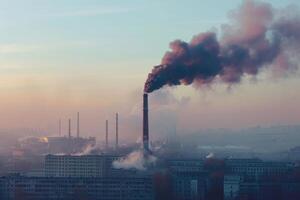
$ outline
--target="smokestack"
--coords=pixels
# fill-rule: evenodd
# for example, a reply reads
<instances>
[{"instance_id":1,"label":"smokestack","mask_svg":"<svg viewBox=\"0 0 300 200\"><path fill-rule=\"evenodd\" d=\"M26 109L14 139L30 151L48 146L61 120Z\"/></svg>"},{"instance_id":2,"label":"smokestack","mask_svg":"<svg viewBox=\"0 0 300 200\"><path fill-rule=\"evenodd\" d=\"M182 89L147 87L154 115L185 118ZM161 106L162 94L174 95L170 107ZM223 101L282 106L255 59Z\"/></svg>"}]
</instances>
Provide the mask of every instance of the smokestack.
<instances>
[{"instance_id":1,"label":"smokestack","mask_svg":"<svg viewBox=\"0 0 300 200\"><path fill-rule=\"evenodd\" d=\"M80 121L79 116L79 112L77 112L77 138L79 138L79 131L80 133L79 124L79 119Z\"/></svg>"},{"instance_id":2,"label":"smokestack","mask_svg":"<svg viewBox=\"0 0 300 200\"><path fill-rule=\"evenodd\" d=\"M105 142L106 148L108 148L108 120L106 120L106 129Z\"/></svg>"},{"instance_id":3,"label":"smokestack","mask_svg":"<svg viewBox=\"0 0 300 200\"><path fill-rule=\"evenodd\" d=\"M119 140L118 135L118 113L116 113L116 150L118 147L118 138Z\"/></svg>"},{"instance_id":4,"label":"smokestack","mask_svg":"<svg viewBox=\"0 0 300 200\"><path fill-rule=\"evenodd\" d=\"M69 119L69 125L68 134L70 140L71 137L71 119Z\"/></svg>"},{"instance_id":5,"label":"smokestack","mask_svg":"<svg viewBox=\"0 0 300 200\"><path fill-rule=\"evenodd\" d=\"M61 137L61 119L59 119L59 137Z\"/></svg>"},{"instance_id":6,"label":"smokestack","mask_svg":"<svg viewBox=\"0 0 300 200\"><path fill-rule=\"evenodd\" d=\"M143 98L143 148L145 152L148 152L149 150L149 134L148 117L148 94L146 93L144 93Z\"/></svg>"}]
</instances>

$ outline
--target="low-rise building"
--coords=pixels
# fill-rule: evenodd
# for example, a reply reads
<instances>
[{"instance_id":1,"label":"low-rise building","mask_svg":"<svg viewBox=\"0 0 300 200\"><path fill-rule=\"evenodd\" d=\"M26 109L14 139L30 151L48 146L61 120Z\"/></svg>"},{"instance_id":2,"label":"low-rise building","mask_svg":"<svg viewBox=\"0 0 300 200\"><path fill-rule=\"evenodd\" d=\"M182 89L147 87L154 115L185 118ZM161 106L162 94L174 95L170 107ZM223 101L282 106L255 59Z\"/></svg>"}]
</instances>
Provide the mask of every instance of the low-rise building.
<instances>
[{"instance_id":1,"label":"low-rise building","mask_svg":"<svg viewBox=\"0 0 300 200\"><path fill-rule=\"evenodd\" d=\"M225 161L226 173L231 174L236 174L242 176L246 180L256 180L268 177L278 177L286 175L289 172L293 169L294 165L293 163L287 162L264 161L263 161L259 159L227 159Z\"/></svg>"},{"instance_id":2,"label":"low-rise building","mask_svg":"<svg viewBox=\"0 0 300 200\"><path fill-rule=\"evenodd\" d=\"M225 161L227 169L227 173L224 177L224 200L246 199L257 200L295 200L299 199L300 195L299 188L300 188L299 179L297 173L295 173L295 164L288 162L284 162L264 161L257 159L230 159Z\"/></svg>"},{"instance_id":3,"label":"low-rise building","mask_svg":"<svg viewBox=\"0 0 300 200\"><path fill-rule=\"evenodd\" d=\"M196 159L178 159L174 160L170 160L167 162L171 175L171 180L173 199L196 200L204 200L206 196L208 177L208 173L204 169L204 161Z\"/></svg>"},{"instance_id":4,"label":"low-rise building","mask_svg":"<svg viewBox=\"0 0 300 200\"><path fill-rule=\"evenodd\" d=\"M224 200L234 200L239 196L240 190L240 185L242 181L242 177L238 175L225 175L224 178L224 189L223 187L224 193Z\"/></svg>"},{"instance_id":5,"label":"low-rise building","mask_svg":"<svg viewBox=\"0 0 300 200\"><path fill-rule=\"evenodd\" d=\"M153 200L154 196L153 191L153 186L152 177L147 175L139 175L127 177L28 177L17 175L13 175L0 178L0 200L26 200L24 199L32 200L74 200L78 199L91 200Z\"/></svg>"}]
</instances>

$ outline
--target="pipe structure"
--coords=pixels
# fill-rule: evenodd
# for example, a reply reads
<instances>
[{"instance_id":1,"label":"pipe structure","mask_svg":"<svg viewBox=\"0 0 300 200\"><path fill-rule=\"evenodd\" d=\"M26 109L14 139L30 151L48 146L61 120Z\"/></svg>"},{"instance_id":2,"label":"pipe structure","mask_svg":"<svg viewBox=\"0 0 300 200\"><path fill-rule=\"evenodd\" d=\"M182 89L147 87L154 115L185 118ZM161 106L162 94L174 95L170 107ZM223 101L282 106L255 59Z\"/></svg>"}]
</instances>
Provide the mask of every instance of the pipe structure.
<instances>
[{"instance_id":1,"label":"pipe structure","mask_svg":"<svg viewBox=\"0 0 300 200\"><path fill-rule=\"evenodd\" d=\"M106 125L105 123L106 127L105 125L106 129L105 141L105 145L107 149L108 147L108 120L106 120Z\"/></svg>"},{"instance_id":2,"label":"pipe structure","mask_svg":"<svg viewBox=\"0 0 300 200\"><path fill-rule=\"evenodd\" d=\"M70 140L71 137L71 119L69 119L69 125L68 134Z\"/></svg>"},{"instance_id":3,"label":"pipe structure","mask_svg":"<svg viewBox=\"0 0 300 200\"><path fill-rule=\"evenodd\" d=\"M61 119L59 119L59 137L61 137Z\"/></svg>"},{"instance_id":4,"label":"pipe structure","mask_svg":"<svg viewBox=\"0 0 300 200\"><path fill-rule=\"evenodd\" d=\"M79 125L80 121L78 120L80 120L79 116L79 112L77 112L77 138L79 138L80 129Z\"/></svg>"},{"instance_id":5,"label":"pipe structure","mask_svg":"<svg viewBox=\"0 0 300 200\"><path fill-rule=\"evenodd\" d=\"M116 149L118 149L118 147L119 143L118 145L119 141L118 128L118 114L117 112L115 118L116 116L116 142L115 146L116 144Z\"/></svg>"}]
</instances>

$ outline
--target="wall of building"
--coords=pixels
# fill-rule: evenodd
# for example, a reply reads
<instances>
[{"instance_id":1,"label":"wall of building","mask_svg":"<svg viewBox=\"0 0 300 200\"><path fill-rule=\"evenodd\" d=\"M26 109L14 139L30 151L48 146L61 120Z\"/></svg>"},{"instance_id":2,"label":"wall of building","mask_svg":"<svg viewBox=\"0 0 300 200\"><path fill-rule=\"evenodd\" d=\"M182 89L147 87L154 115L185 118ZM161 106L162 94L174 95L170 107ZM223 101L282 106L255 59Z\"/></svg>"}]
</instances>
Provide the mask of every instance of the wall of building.
<instances>
[{"instance_id":1,"label":"wall of building","mask_svg":"<svg viewBox=\"0 0 300 200\"><path fill-rule=\"evenodd\" d=\"M45 176L50 177L103 177L110 176L114 173L117 173L118 170L112 168L112 162L120 157L119 156L99 155L83 155L79 156L73 155L47 155L45 158Z\"/></svg>"},{"instance_id":2,"label":"wall of building","mask_svg":"<svg viewBox=\"0 0 300 200\"><path fill-rule=\"evenodd\" d=\"M0 200L16 200L20 199L25 200L25 199L36 200L75 200L79 198L86 200L152 200L154 199L152 178L150 176L128 177L116 178L118 177L102 178L93 178L57 177L27 177L14 175L16 176L0 177Z\"/></svg>"}]
</instances>

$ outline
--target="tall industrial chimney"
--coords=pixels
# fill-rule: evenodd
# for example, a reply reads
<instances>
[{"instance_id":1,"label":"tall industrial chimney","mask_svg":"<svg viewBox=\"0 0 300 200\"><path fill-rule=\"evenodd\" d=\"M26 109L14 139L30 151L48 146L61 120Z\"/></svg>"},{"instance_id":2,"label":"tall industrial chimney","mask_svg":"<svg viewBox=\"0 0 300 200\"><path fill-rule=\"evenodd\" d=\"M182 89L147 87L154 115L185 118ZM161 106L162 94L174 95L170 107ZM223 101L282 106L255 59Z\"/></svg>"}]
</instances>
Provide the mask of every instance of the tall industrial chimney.
<instances>
[{"instance_id":1,"label":"tall industrial chimney","mask_svg":"<svg viewBox=\"0 0 300 200\"><path fill-rule=\"evenodd\" d=\"M118 136L119 138L118 133L118 113L116 113L116 150L118 147L118 141L119 139Z\"/></svg>"},{"instance_id":2,"label":"tall industrial chimney","mask_svg":"<svg viewBox=\"0 0 300 200\"><path fill-rule=\"evenodd\" d=\"M106 129L105 142L106 148L108 148L108 120L106 120Z\"/></svg>"},{"instance_id":3,"label":"tall industrial chimney","mask_svg":"<svg viewBox=\"0 0 300 200\"><path fill-rule=\"evenodd\" d=\"M79 131L80 133L79 124L80 123L79 120L80 120L79 117L79 112L77 112L77 138L79 138Z\"/></svg>"},{"instance_id":4,"label":"tall industrial chimney","mask_svg":"<svg viewBox=\"0 0 300 200\"><path fill-rule=\"evenodd\" d=\"M70 140L71 137L71 119L69 119L69 125L68 134Z\"/></svg>"},{"instance_id":5,"label":"tall industrial chimney","mask_svg":"<svg viewBox=\"0 0 300 200\"><path fill-rule=\"evenodd\" d=\"M143 98L143 147L145 152L149 152L149 134L148 117L148 94L146 93L144 93Z\"/></svg>"}]
</instances>

